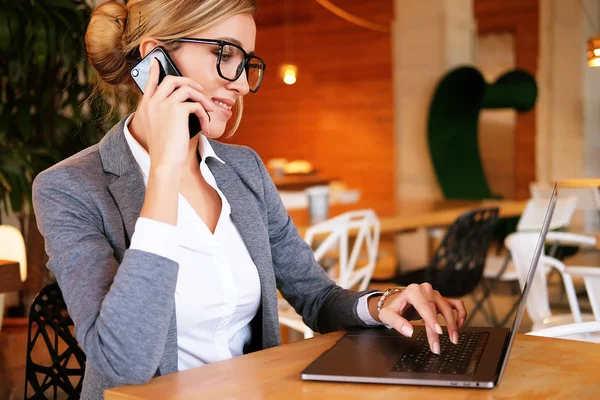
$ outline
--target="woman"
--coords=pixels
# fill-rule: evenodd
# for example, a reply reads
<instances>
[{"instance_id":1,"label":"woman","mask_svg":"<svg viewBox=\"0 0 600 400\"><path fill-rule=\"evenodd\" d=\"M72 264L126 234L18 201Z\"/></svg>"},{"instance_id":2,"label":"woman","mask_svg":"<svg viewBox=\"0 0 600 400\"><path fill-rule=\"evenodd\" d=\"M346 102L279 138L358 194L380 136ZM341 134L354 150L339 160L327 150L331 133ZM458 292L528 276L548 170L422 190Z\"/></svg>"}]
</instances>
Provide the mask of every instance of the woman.
<instances>
[{"instance_id":1,"label":"woman","mask_svg":"<svg viewBox=\"0 0 600 400\"><path fill-rule=\"evenodd\" d=\"M99 90L113 98L123 87L136 104L135 111L110 130L101 142L41 173L34 182L34 206L49 257L48 268L55 274L75 325L76 337L88 357L82 398L101 398L104 389L118 385L146 383L152 377L194 367L280 344L276 289L280 291L313 331L325 332L357 326L389 325L408 337L413 333L408 318L424 319L432 352L440 353L436 311L444 316L454 343L467 315L463 303L443 298L427 284L379 293L359 293L338 288L316 263L311 249L298 235L259 156L250 149L211 140L234 133L241 117L243 96L258 89L261 73L247 67L255 48L254 0L131 0L125 5L114 2L104 3L94 11L86 35L89 62L98 73ZM158 85L159 69L155 60L142 97L129 75L132 67L158 45L164 46L185 77L168 76ZM188 116L194 113L201 121L202 131L190 139ZM240 55L239 76L227 75L225 65Z\"/></svg>"}]
</instances>

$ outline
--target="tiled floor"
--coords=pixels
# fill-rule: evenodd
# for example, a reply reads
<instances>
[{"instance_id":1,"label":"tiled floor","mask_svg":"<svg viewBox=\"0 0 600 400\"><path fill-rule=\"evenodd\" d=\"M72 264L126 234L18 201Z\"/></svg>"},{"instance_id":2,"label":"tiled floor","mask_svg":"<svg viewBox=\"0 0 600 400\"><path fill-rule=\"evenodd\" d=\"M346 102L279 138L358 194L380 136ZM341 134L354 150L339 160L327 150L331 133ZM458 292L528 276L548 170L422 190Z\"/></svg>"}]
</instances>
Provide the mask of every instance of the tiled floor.
<instances>
[{"instance_id":1,"label":"tiled floor","mask_svg":"<svg viewBox=\"0 0 600 400\"><path fill-rule=\"evenodd\" d=\"M23 399L25 376L25 363L27 334L26 327L8 327L4 326L0 334L0 399ZM492 301L499 315L503 315L509 310L516 298L510 284L504 283L499 286L493 296ZM560 312L569 312L566 300L559 281L555 279L550 286L550 298L553 311ZM485 326L489 325L483 314L479 313L473 321L472 326ZM519 330L521 332L528 332L531 327L531 322L525 313L524 319ZM581 260L580 265L600 265L600 262L594 263L598 259L594 257ZM473 302L469 296L465 296L464 300L469 311L473 308ZM384 289L390 286L385 283L380 283L371 287ZM589 311L589 306L582 302L582 311ZM298 339L299 335L292 334L285 339ZM583 286L581 282L575 282L580 291ZM44 354L37 354L40 360L44 358ZM512 319L507 323L507 327L512 323Z\"/></svg>"}]
</instances>

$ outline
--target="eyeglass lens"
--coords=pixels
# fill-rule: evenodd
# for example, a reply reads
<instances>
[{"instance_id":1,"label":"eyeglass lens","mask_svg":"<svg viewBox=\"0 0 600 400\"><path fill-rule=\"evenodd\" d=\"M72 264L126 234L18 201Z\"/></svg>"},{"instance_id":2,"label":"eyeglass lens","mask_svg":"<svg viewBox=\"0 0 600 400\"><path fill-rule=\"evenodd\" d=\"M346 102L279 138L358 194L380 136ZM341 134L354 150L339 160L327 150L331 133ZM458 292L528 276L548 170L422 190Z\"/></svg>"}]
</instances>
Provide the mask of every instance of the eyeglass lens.
<instances>
[{"instance_id":1,"label":"eyeglass lens","mask_svg":"<svg viewBox=\"0 0 600 400\"><path fill-rule=\"evenodd\" d=\"M223 76L228 79L233 80L240 76L244 67L244 53L238 47L230 45L224 45L222 50L220 62L220 71ZM252 57L249 61L248 70L248 83L251 90L255 90L258 86L260 84L264 68L264 64L258 59Z\"/></svg>"}]
</instances>

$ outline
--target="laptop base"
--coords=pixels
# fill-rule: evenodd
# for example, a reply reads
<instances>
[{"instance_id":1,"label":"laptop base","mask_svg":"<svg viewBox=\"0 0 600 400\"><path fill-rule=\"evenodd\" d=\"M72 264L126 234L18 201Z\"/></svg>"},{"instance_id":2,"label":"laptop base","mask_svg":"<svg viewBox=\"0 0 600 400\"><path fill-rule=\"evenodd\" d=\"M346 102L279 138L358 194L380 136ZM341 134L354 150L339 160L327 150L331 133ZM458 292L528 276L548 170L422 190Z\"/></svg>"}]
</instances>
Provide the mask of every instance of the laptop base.
<instances>
[{"instance_id":1,"label":"laptop base","mask_svg":"<svg viewBox=\"0 0 600 400\"><path fill-rule=\"evenodd\" d=\"M481 332L489 334L475 371L471 374L426 372L395 372L399 361L406 352L411 349L411 343L424 330L424 326L414 326L413 338L407 338L392 329L376 328L351 330L338 341L334 346L319 357L301 373L301 377L305 380L408 385L454 387L493 388L498 380L499 367L509 330L504 328L464 328L464 332Z\"/></svg>"}]
</instances>

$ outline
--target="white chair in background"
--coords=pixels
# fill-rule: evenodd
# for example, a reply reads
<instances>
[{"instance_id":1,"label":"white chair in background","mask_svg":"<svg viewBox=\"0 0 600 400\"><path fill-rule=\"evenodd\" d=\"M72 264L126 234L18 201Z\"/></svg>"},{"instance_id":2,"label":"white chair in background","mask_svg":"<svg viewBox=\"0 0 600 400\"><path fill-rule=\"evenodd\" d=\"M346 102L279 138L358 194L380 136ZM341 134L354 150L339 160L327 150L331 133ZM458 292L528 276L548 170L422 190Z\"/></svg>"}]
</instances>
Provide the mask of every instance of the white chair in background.
<instances>
[{"instance_id":1,"label":"white chair in background","mask_svg":"<svg viewBox=\"0 0 600 400\"><path fill-rule=\"evenodd\" d=\"M20 266L20 273L21 281L24 282L27 277L27 263L25 242L21 233L17 228L7 225L0 225L0 259L19 262ZM3 320L4 312L5 294L0 293L0 331L1 329Z\"/></svg>"},{"instance_id":2,"label":"white chair in background","mask_svg":"<svg viewBox=\"0 0 600 400\"><path fill-rule=\"evenodd\" d=\"M549 200L541 199L530 199L527 204L523 213L520 218L516 228L517 232L539 232L543 225L544 220L549 204ZM486 261L486 267L484 270L484 277L488 279L499 279L505 281L514 281L518 280L517 274L507 254L502 256L489 256ZM554 213L549 228L551 230L566 229L568 226L574 213L577 203L577 199L573 197L557 200ZM503 273L499 275L504 266Z\"/></svg>"},{"instance_id":3,"label":"white chair in background","mask_svg":"<svg viewBox=\"0 0 600 400\"><path fill-rule=\"evenodd\" d=\"M538 267L533 278L529 294L526 301L526 308L529 316L533 323L533 332L549 327L596 320L600 321L600 270L596 267L567 267L560 261L552 257L547 256L542 253ZM539 233L515 233L508 236L505 242L506 246L509 250L518 275L519 282L522 290L527 278L531 263L539 237ZM550 308L547 281L547 273L550 268L556 269L561 275L571 312L567 314L553 314ZM581 313L572 278L576 276L584 279L589 300L592 306L593 314L585 314ZM567 235L571 237L571 243L575 243L575 236L583 236L578 235L550 232L547 240L565 242ZM578 243L582 245L595 245L595 237L580 237Z\"/></svg>"},{"instance_id":4,"label":"white chair in background","mask_svg":"<svg viewBox=\"0 0 600 400\"><path fill-rule=\"evenodd\" d=\"M492 282L486 288L484 285L484 297L479 301L488 300L490 293L498 282L517 282L519 278L518 274L510 258L510 254L505 252L504 254L496 255L489 254L486 260L486 264L483 274L484 278ZM516 228L517 232L538 232L541 230L548 207L550 197L547 199L531 199L528 201L524 211L520 218ZM577 198L573 197L558 199L556 204L554 213L549 228L550 230L565 229L568 227L577 205ZM497 322L493 305L488 301L493 324L500 326L504 325L516 308L518 301L513 304L513 306L509 312Z\"/></svg>"},{"instance_id":5,"label":"white chair in background","mask_svg":"<svg viewBox=\"0 0 600 400\"><path fill-rule=\"evenodd\" d=\"M316 261L320 262L334 253L336 261L334 266L328 268L328 274L341 288L350 289L356 287L360 291L367 289L377 261L379 245L380 229L380 221L373 210L360 210L345 213L333 218L315 225L307 229L304 240L312 246L316 238L323 239L317 246L314 253ZM279 304L279 323L303 333L305 338L313 337L313 332L303 323L301 318L285 300L281 300ZM350 243L351 233L354 240Z\"/></svg>"},{"instance_id":6,"label":"white chair in background","mask_svg":"<svg viewBox=\"0 0 600 400\"><path fill-rule=\"evenodd\" d=\"M600 343L600 321L593 321L589 322L585 322L556 326L526 333L528 335L555 338L561 338L569 340L585 341L587 342Z\"/></svg>"},{"instance_id":7,"label":"white chair in background","mask_svg":"<svg viewBox=\"0 0 600 400\"><path fill-rule=\"evenodd\" d=\"M550 198L546 199L534 199L529 200L522 215L517 225L517 232L525 232L540 231L547 211L549 206ZM568 227L577 206L578 200L576 197L569 197L565 198L558 198L552 219L550 223L549 230L555 230Z\"/></svg>"},{"instance_id":8,"label":"white chair in background","mask_svg":"<svg viewBox=\"0 0 600 400\"><path fill-rule=\"evenodd\" d=\"M585 212L584 224L583 228L587 231L597 231L600 224L600 189L597 187L561 187L558 192L558 199L572 197L577 198L577 204L576 209ZM532 198L549 200L553 190L552 186L541 183L535 182L530 185L530 191Z\"/></svg>"},{"instance_id":9,"label":"white chair in background","mask_svg":"<svg viewBox=\"0 0 600 400\"><path fill-rule=\"evenodd\" d=\"M597 187L560 187L558 194L559 199L563 198L574 197L578 198L577 209L591 209L600 210L600 189ZM530 183L530 193L532 198L549 200L551 197L553 189L553 185L542 184L537 182Z\"/></svg>"}]
</instances>

